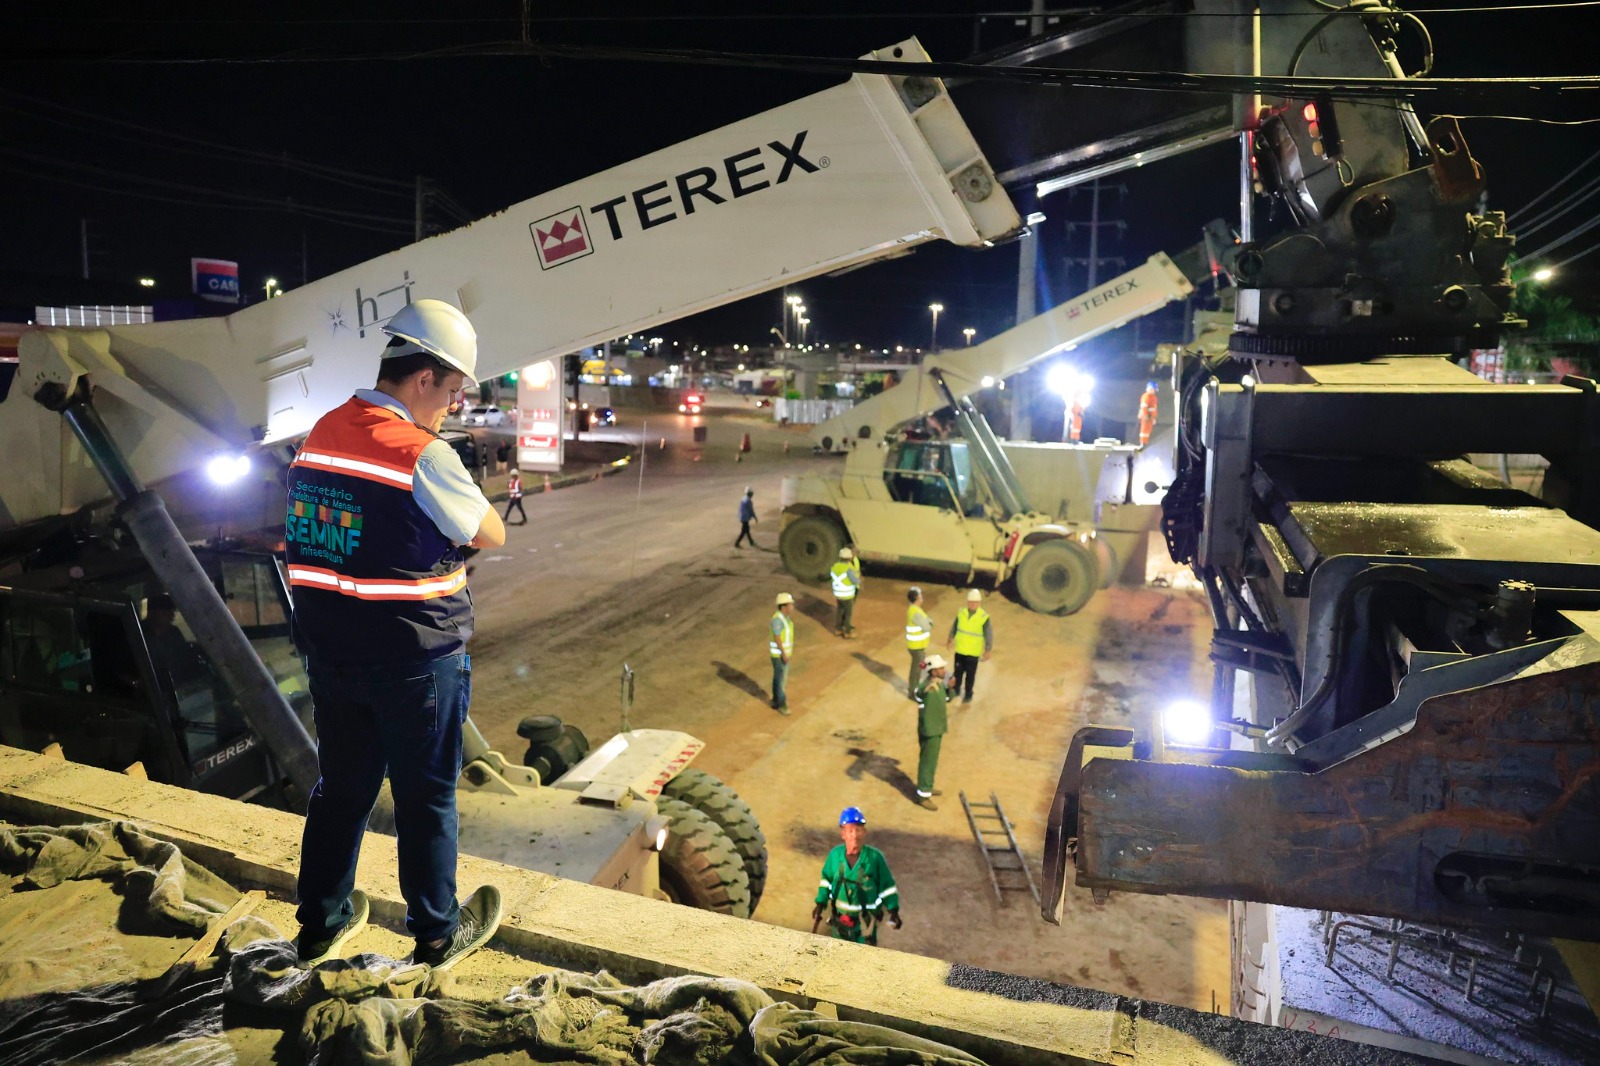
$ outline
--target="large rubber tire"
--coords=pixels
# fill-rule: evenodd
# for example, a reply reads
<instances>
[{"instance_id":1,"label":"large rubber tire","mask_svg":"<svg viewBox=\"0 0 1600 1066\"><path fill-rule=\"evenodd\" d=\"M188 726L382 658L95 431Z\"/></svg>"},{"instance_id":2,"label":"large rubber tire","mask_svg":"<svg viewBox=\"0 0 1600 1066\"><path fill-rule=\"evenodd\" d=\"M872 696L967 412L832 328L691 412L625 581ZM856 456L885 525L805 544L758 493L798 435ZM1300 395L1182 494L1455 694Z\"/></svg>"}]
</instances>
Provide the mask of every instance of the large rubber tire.
<instances>
[{"instance_id":1,"label":"large rubber tire","mask_svg":"<svg viewBox=\"0 0 1600 1066\"><path fill-rule=\"evenodd\" d=\"M715 822L730 839L741 858L749 885L750 910L753 915L763 894L768 872L768 850L766 838L752 809L730 786L715 776L698 769L686 769L669 781L663 789L663 795L688 804Z\"/></svg>"},{"instance_id":2,"label":"large rubber tire","mask_svg":"<svg viewBox=\"0 0 1600 1066\"><path fill-rule=\"evenodd\" d=\"M739 853L719 826L699 810L679 800L663 797L657 803L658 812L669 821L668 841L660 856L660 877L662 890L672 902L747 919L751 911L748 879Z\"/></svg>"},{"instance_id":3,"label":"large rubber tire","mask_svg":"<svg viewBox=\"0 0 1600 1066\"><path fill-rule=\"evenodd\" d=\"M787 524L780 537L780 553L785 569L797 579L814 584L828 580L829 569L838 559L838 553L845 543L845 532L838 522L824 515L807 515Z\"/></svg>"},{"instance_id":4,"label":"large rubber tire","mask_svg":"<svg viewBox=\"0 0 1600 1066\"><path fill-rule=\"evenodd\" d=\"M1107 539L1098 536L1093 542L1093 550L1100 579L1097 587L1103 590L1111 587L1119 576L1122 566L1115 550Z\"/></svg>"},{"instance_id":5,"label":"large rubber tire","mask_svg":"<svg viewBox=\"0 0 1600 1066\"><path fill-rule=\"evenodd\" d=\"M1066 615L1078 611L1089 601L1099 584L1098 568L1094 557L1087 548L1073 540L1057 539L1033 546L1023 558L1015 573L1016 589L1024 604L1032 610L1043 614Z\"/></svg>"}]
</instances>

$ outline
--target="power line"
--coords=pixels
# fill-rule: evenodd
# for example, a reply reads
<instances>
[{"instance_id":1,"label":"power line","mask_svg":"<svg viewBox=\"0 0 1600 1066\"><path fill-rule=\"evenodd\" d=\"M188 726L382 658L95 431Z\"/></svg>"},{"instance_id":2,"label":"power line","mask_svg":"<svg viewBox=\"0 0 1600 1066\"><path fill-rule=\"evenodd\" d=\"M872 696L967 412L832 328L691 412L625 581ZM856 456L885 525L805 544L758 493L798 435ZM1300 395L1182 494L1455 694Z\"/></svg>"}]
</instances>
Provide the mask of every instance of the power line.
<instances>
[{"instance_id":1,"label":"power line","mask_svg":"<svg viewBox=\"0 0 1600 1066\"><path fill-rule=\"evenodd\" d=\"M1576 254L1560 262L1551 265L1549 269L1557 270L1570 264L1600 249L1600 242L1591 245L1583 251Z\"/></svg>"},{"instance_id":2,"label":"power line","mask_svg":"<svg viewBox=\"0 0 1600 1066\"><path fill-rule=\"evenodd\" d=\"M893 21L968 21L974 19L1029 19L1040 15L1032 10L993 10L969 12L928 11L918 12L857 12L788 14L771 12L743 13L580 15L530 15L526 21L535 25L629 24L742 22L757 23L816 23ZM516 25L524 21L521 16L458 18L293 19L243 14L229 18L152 20L148 18L95 17L95 25L181 23L186 26L258 25L310 26L497 25ZM1566 2L1508 3L1399 10L1349 7L1337 9L1338 14L1367 17L1406 13L1421 15L1501 13L1556 13L1600 7L1600 0L1570 0ZM1202 11L1153 11L1125 12L1099 5L1046 10L1043 17L1103 15L1120 19L1204 19L1253 17L1250 13ZM10 15L10 21L40 23L72 21L46 15ZM1262 19L1305 17L1301 12L1261 12Z\"/></svg>"},{"instance_id":3,"label":"power line","mask_svg":"<svg viewBox=\"0 0 1600 1066\"><path fill-rule=\"evenodd\" d=\"M1520 236L1539 230L1594 196L1600 189L1600 177L1596 177L1574 191L1565 198L1535 217L1517 224L1516 229Z\"/></svg>"},{"instance_id":4,"label":"power line","mask_svg":"<svg viewBox=\"0 0 1600 1066\"><path fill-rule=\"evenodd\" d=\"M1600 216L1597 216L1571 230L1562 236L1523 256L1525 260L1535 259L1581 235L1600 226Z\"/></svg>"},{"instance_id":5,"label":"power line","mask_svg":"<svg viewBox=\"0 0 1600 1066\"><path fill-rule=\"evenodd\" d=\"M1587 167L1591 163L1600 158L1599 150L1555 182L1543 192L1536 196L1521 208L1507 217L1508 224L1514 224L1529 211L1532 207L1551 194L1562 185Z\"/></svg>"},{"instance_id":6,"label":"power line","mask_svg":"<svg viewBox=\"0 0 1600 1066\"><path fill-rule=\"evenodd\" d=\"M648 49L500 42L491 44L456 46L423 52L312 55L301 51L289 56L233 58L108 57L101 62L135 65L255 65L293 63L441 60L498 56L655 63L712 67L730 67L832 75L875 74L973 80L1008 80L1039 85L1236 95L1256 93L1298 98L1322 95L1341 99L1400 98L1418 101L1464 98L1554 100L1600 89L1600 75L1439 78L1404 78L1250 75L1035 67L957 62L905 62L818 56L680 49Z\"/></svg>"},{"instance_id":7,"label":"power line","mask_svg":"<svg viewBox=\"0 0 1600 1066\"><path fill-rule=\"evenodd\" d=\"M385 187L396 190L393 194L411 196L414 189L411 182L355 172L324 164L313 163L254 149L242 148L89 112L54 102L0 88L0 97L20 101L28 106L25 115L45 121L73 125L70 120L39 114L37 108L75 116L79 128L94 128L83 123L97 123L137 132L144 137L134 139L128 135L107 134L149 145L148 137L165 138L191 147L168 149L224 154L246 160L300 171L309 175L371 191ZM12 105L7 110L23 110Z\"/></svg>"},{"instance_id":8,"label":"power line","mask_svg":"<svg viewBox=\"0 0 1600 1066\"><path fill-rule=\"evenodd\" d=\"M0 145L0 153L26 161L77 170L107 177L140 182L156 187L207 196L229 198L245 203L255 203L279 206L279 202L272 198L229 189L179 182L100 167L90 164L65 161L49 156L9 146ZM336 215L369 222L404 224L408 220L392 216L377 215L314 204L309 204L306 209L329 215Z\"/></svg>"}]
</instances>

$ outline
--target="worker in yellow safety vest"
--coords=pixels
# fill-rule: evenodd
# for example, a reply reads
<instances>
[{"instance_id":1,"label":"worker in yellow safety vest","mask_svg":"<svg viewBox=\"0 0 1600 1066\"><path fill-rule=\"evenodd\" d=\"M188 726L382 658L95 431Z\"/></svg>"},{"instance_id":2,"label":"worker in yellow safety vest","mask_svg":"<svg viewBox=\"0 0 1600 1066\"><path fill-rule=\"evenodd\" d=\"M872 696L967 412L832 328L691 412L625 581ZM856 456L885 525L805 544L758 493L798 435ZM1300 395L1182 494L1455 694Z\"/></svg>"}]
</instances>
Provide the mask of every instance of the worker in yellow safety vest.
<instances>
[{"instance_id":1,"label":"worker in yellow safety vest","mask_svg":"<svg viewBox=\"0 0 1600 1066\"><path fill-rule=\"evenodd\" d=\"M794 598L790 593L784 592L777 595L775 603L776 609L769 623L769 649L772 662L772 694L771 707L786 717L789 713L786 699L785 682L794 646L794 626L791 616L793 610Z\"/></svg>"},{"instance_id":2,"label":"worker in yellow safety vest","mask_svg":"<svg viewBox=\"0 0 1600 1066\"><path fill-rule=\"evenodd\" d=\"M907 591L908 607L906 619L905 633L910 662L907 689L908 698L915 701L917 684L920 680L927 649L932 638L932 621L922 608L923 593L920 587L913 586Z\"/></svg>"},{"instance_id":3,"label":"worker in yellow safety vest","mask_svg":"<svg viewBox=\"0 0 1600 1066\"><path fill-rule=\"evenodd\" d=\"M947 640L947 649L953 648L955 661L954 681L956 687L963 687L962 704L971 703L975 678L979 662L989 658L993 647L992 626L989 614L981 608L982 595L978 589L968 591L966 607L957 613Z\"/></svg>"},{"instance_id":4,"label":"worker in yellow safety vest","mask_svg":"<svg viewBox=\"0 0 1600 1066\"><path fill-rule=\"evenodd\" d=\"M1149 381L1141 396L1138 409L1139 443L1141 447L1147 446L1157 419L1159 402L1157 387L1155 381Z\"/></svg>"},{"instance_id":5,"label":"worker in yellow safety vest","mask_svg":"<svg viewBox=\"0 0 1600 1066\"><path fill-rule=\"evenodd\" d=\"M836 635L848 638L854 638L853 611L856 597L862 585L860 570L854 560L854 554L850 548L840 548L838 560L830 569L829 573L833 595L836 602Z\"/></svg>"}]
</instances>

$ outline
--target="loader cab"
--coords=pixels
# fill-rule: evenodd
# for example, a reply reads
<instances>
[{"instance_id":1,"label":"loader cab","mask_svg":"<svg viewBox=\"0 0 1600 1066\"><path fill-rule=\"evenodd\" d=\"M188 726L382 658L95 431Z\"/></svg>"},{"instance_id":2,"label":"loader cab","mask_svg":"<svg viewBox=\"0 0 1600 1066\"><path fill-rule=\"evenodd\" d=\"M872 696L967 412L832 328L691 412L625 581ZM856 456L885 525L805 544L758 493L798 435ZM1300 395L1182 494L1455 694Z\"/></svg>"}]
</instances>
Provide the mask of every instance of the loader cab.
<instances>
[{"instance_id":1,"label":"loader cab","mask_svg":"<svg viewBox=\"0 0 1600 1066\"><path fill-rule=\"evenodd\" d=\"M899 502L936 507L966 516L981 513L981 502L978 497L967 442L960 440L931 441L925 440L907 440L891 445L884 471L885 483L892 499Z\"/></svg>"},{"instance_id":2,"label":"loader cab","mask_svg":"<svg viewBox=\"0 0 1600 1066\"><path fill-rule=\"evenodd\" d=\"M245 720L231 685L200 647L187 620L174 608L137 552L123 551L89 561L25 572L0 583L0 743L39 752L56 743L66 759L122 773L137 763L150 779L240 799L278 804L281 776ZM310 718L310 698L302 662L290 641L286 595L275 559L267 554L199 550L196 554L278 685L302 719Z\"/></svg>"}]
</instances>

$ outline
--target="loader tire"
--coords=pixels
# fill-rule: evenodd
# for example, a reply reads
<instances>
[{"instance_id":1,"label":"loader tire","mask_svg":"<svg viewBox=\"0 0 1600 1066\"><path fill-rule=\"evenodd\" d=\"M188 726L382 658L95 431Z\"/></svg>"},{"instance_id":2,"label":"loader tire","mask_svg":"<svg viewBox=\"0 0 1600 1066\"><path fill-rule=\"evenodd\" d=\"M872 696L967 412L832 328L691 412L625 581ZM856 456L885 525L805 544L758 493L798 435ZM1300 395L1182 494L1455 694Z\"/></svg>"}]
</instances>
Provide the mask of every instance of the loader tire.
<instances>
[{"instance_id":1,"label":"loader tire","mask_svg":"<svg viewBox=\"0 0 1600 1066\"><path fill-rule=\"evenodd\" d=\"M822 515L806 515L787 525L780 536L780 555L786 571L798 579L815 585L827 580L830 567L837 561L839 552L845 543L845 532L837 521Z\"/></svg>"},{"instance_id":2,"label":"loader tire","mask_svg":"<svg viewBox=\"0 0 1600 1066\"><path fill-rule=\"evenodd\" d=\"M1098 565L1090 551L1075 541L1062 539L1049 541L1035 546L1024 556L1016 571L1015 584L1019 597L1028 608L1043 614L1064 615L1075 613L1087 603L1099 585Z\"/></svg>"},{"instance_id":3,"label":"loader tire","mask_svg":"<svg viewBox=\"0 0 1600 1066\"><path fill-rule=\"evenodd\" d=\"M663 787L663 795L687 803L716 823L730 839L742 860L749 884L750 910L752 914L758 905L763 893L768 871L768 849L765 835L753 810L729 785L713 775L697 769L685 769Z\"/></svg>"},{"instance_id":4,"label":"loader tire","mask_svg":"<svg viewBox=\"0 0 1600 1066\"><path fill-rule=\"evenodd\" d=\"M717 824L700 811L680 800L663 797L657 803L658 812L669 821L668 841L660 856L660 878L662 890L672 902L747 919L751 911L748 879L741 859L733 844Z\"/></svg>"}]
</instances>

